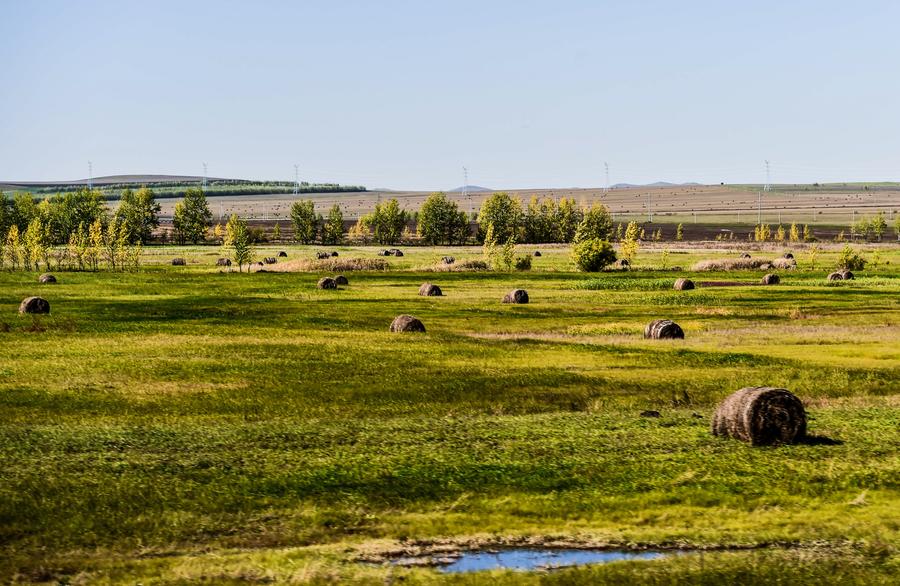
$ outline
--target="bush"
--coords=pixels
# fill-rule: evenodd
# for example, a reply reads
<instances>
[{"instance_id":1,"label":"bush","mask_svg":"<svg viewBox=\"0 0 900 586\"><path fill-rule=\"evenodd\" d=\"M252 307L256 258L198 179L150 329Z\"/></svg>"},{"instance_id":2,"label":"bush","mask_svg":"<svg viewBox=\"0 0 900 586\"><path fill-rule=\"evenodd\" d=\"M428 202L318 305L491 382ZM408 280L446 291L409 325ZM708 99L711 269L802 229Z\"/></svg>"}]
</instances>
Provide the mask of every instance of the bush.
<instances>
[{"instance_id":1,"label":"bush","mask_svg":"<svg viewBox=\"0 0 900 586\"><path fill-rule=\"evenodd\" d=\"M850 245L846 245L843 249L838 262L838 268L841 268L853 271L854 270L858 271L864 269L867 262L863 257L856 253Z\"/></svg>"},{"instance_id":2,"label":"bush","mask_svg":"<svg viewBox=\"0 0 900 586\"><path fill-rule=\"evenodd\" d=\"M597 272L616 261L616 255L612 246L608 241L595 238L576 243L573 247L572 256L575 263L582 271L589 272Z\"/></svg>"},{"instance_id":3,"label":"bush","mask_svg":"<svg viewBox=\"0 0 900 586\"><path fill-rule=\"evenodd\" d=\"M514 264L516 270L521 271L526 271L531 270L532 264L532 257L528 255L517 257Z\"/></svg>"}]
</instances>

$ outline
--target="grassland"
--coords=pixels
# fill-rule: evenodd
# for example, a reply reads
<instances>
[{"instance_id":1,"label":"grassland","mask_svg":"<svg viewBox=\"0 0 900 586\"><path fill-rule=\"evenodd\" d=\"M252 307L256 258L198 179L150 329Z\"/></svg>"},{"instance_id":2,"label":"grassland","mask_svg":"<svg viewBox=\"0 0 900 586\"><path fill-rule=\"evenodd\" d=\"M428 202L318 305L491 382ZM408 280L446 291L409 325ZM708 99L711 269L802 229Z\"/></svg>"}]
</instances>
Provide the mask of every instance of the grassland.
<instances>
[{"instance_id":1,"label":"grassland","mask_svg":"<svg viewBox=\"0 0 900 586\"><path fill-rule=\"evenodd\" d=\"M139 273L59 273L59 285L36 285L36 274L0 272L0 576L4 581L87 583L307 582L414 583L897 583L900 562L900 249L878 247L879 265L842 284L824 282L838 250L821 253L813 270L807 250L796 250L800 269L783 273L781 286L756 286L761 271L697 274L670 269L736 252L695 247L643 250L634 271L585 275L574 272L565 247L545 247L529 273L423 273L447 250L410 249L385 272L349 273L350 285L334 292L315 290L315 273L221 273L213 265L219 250L199 248L147 248L145 268ZM690 549L696 552L661 559L530 574L507 572L446 576L431 568L401 568L375 562L399 552L524 541ZM805 400L813 440L800 445L760 449L710 436L711 410L728 393L746 385L783 385ZM650 342L640 336L645 323L660 316L676 320L688 334L685 341ZM51 301L53 314L36 320L15 315L20 299L36 293ZM672 291L669 283L684 274L699 281L744 280L749 286ZM392 335L387 326L401 312L422 318L428 334ZM502 294L516 286L530 291L530 305L500 305ZM416 290L424 280L440 284L444 298L418 298ZM375 256L375 249L338 248L342 257ZM312 255L311 248L287 247L289 258ZM478 255L478 249L453 249L459 260ZM188 267L167 266L172 256L187 257ZM661 418L639 417L644 409L660 410ZM752 251L773 258L780 249Z\"/></svg>"}]
</instances>

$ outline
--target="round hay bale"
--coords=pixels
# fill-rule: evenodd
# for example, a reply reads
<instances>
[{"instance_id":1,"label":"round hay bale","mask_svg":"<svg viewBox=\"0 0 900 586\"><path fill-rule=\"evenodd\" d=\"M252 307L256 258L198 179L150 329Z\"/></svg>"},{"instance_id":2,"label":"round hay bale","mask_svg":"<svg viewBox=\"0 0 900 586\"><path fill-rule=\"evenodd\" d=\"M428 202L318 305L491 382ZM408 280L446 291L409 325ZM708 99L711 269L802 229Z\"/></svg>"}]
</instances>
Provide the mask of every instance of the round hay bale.
<instances>
[{"instance_id":1,"label":"round hay bale","mask_svg":"<svg viewBox=\"0 0 900 586\"><path fill-rule=\"evenodd\" d=\"M390 332L420 332L424 333L426 331L422 322L418 319L409 315L400 315L393 320L390 326Z\"/></svg>"},{"instance_id":2,"label":"round hay bale","mask_svg":"<svg viewBox=\"0 0 900 586\"><path fill-rule=\"evenodd\" d=\"M740 255L740 258L745 259L750 259L751 257L752 256L748 253L745 252Z\"/></svg>"},{"instance_id":3,"label":"round hay bale","mask_svg":"<svg viewBox=\"0 0 900 586\"><path fill-rule=\"evenodd\" d=\"M843 280L853 280L855 279L854 275L850 270L846 269L842 269L838 272L840 272L842 279Z\"/></svg>"},{"instance_id":4,"label":"round hay bale","mask_svg":"<svg viewBox=\"0 0 900 586\"><path fill-rule=\"evenodd\" d=\"M316 259L318 260L322 260L330 258L330 254L326 252L317 252L316 255Z\"/></svg>"},{"instance_id":5,"label":"round hay bale","mask_svg":"<svg viewBox=\"0 0 900 586\"><path fill-rule=\"evenodd\" d=\"M761 280L761 285L774 285L779 284L780 278L775 274L765 274Z\"/></svg>"},{"instance_id":6,"label":"round hay bale","mask_svg":"<svg viewBox=\"0 0 900 586\"><path fill-rule=\"evenodd\" d=\"M337 251L332 251L330 254L331 257L338 257L339 255Z\"/></svg>"},{"instance_id":7,"label":"round hay bale","mask_svg":"<svg viewBox=\"0 0 900 586\"><path fill-rule=\"evenodd\" d=\"M323 277L318 281L317 286L318 289L328 290L337 288L337 284L334 278L328 277Z\"/></svg>"},{"instance_id":8,"label":"round hay bale","mask_svg":"<svg viewBox=\"0 0 900 586\"><path fill-rule=\"evenodd\" d=\"M265 257L264 260L265 264L276 264L277 260L275 257Z\"/></svg>"},{"instance_id":9,"label":"round hay bale","mask_svg":"<svg viewBox=\"0 0 900 586\"><path fill-rule=\"evenodd\" d=\"M665 319L651 321L645 328L644 333L644 338L649 339L684 339L685 335L681 327L673 321Z\"/></svg>"},{"instance_id":10,"label":"round hay bale","mask_svg":"<svg viewBox=\"0 0 900 586\"><path fill-rule=\"evenodd\" d=\"M387 250L382 250L377 253L379 257L380 256L391 256L391 252Z\"/></svg>"},{"instance_id":11,"label":"round hay bale","mask_svg":"<svg viewBox=\"0 0 900 586\"><path fill-rule=\"evenodd\" d=\"M171 262L172 266L185 266L186 264L185 259L183 258L173 258Z\"/></svg>"},{"instance_id":12,"label":"round hay bale","mask_svg":"<svg viewBox=\"0 0 900 586\"><path fill-rule=\"evenodd\" d=\"M423 296L442 296L442 291L439 286L426 282L421 285L418 292L418 295Z\"/></svg>"},{"instance_id":13,"label":"round hay bale","mask_svg":"<svg viewBox=\"0 0 900 586\"><path fill-rule=\"evenodd\" d=\"M794 259L794 255L790 252L788 252L783 255L783 258L788 259Z\"/></svg>"},{"instance_id":14,"label":"round hay bale","mask_svg":"<svg viewBox=\"0 0 900 586\"><path fill-rule=\"evenodd\" d=\"M843 276L841 272L839 271L838 271L830 273L827 277L827 281L839 281L843 280Z\"/></svg>"},{"instance_id":15,"label":"round hay bale","mask_svg":"<svg viewBox=\"0 0 900 586\"><path fill-rule=\"evenodd\" d=\"M334 280L337 285L349 285L349 282L347 278L343 275L338 275L334 277Z\"/></svg>"},{"instance_id":16,"label":"round hay bale","mask_svg":"<svg viewBox=\"0 0 900 586\"><path fill-rule=\"evenodd\" d=\"M502 303L513 304L525 304L529 303L529 297L527 291L520 289L515 289L506 294L503 298Z\"/></svg>"},{"instance_id":17,"label":"round hay bale","mask_svg":"<svg viewBox=\"0 0 900 586\"><path fill-rule=\"evenodd\" d=\"M680 278L675 281L674 286L674 290L691 290L695 289L695 285L693 281L689 279L685 278Z\"/></svg>"},{"instance_id":18,"label":"round hay bale","mask_svg":"<svg viewBox=\"0 0 900 586\"><path fill-rule=\"evenodd\" d=\"M455 262L455 258L450 256L443 256L441 260L442 263L447 265L454 264Z\"/></svg>"},{"instance_id":19,"label":"round hay bale","mask_svg":"<svg viewBox=\"0 0 900 586\"><path fill-rule=\"evenodd\" d=\"M391 252L393 256L398 257L402 257L405 255L404 254L401 250L397 249L393 249Z\"/></svg>"},{"instance_id":20,"label":"round hay bale","mask_svg":"<svg viewBox=\"0 0 900 586\"><path fill-rule=\"evenodd\" d=\"M626 259L618 259L613 265L613 267L617 269L628 269L630 266L630 262Z\"/></svg>"},{"instance_id":21,"label":"round hay bale","mask_svg":"<svg viewBox=\"0 0 900 586\"><path fill-rule=\"evenodd\" d=\"M285 258L288 256L286 252L284 251L279 251L278 255L276 255L280 258Z\"/></svg>"},{"instance_id":22,"label":"round hay bale","mask_svg":"<svg viewBox=\"0 0 900 586\"><path fill-rule=\"evenodd\" d=\"M230 267L232 265L232 261L228 258L219 258L216 262L216 266Z\"/></svg>"},{"instance_id":23,"label":"round hay bale","mask_svg":"<svg viewBox=\"0 0 900 586\"><path fill-rule=\"evenodd\" d=\"M658 411L654 410L645 410L640 413L641 418L642 417L655 418L660 418L662 414Z\"/></svg>"},{"instance_id":24,"label":"round hay bale","mask_svg":"<svg viewBox=\"0 0 900 586\"><path fill-rule=\"evenodd\" d=\"M50 314L50 305L48 301L40 297L34 296L26 298L22 301L19 307L19 314Z\"/></svg>"},{"instance_id":25,"label":"round hay bale","mask_svg":"<svg viewBox=\"0 0 900 586\"><path fill-rule=\"evenodd\" d=\"M46 272L45 274L40 275L39 280L40 283L49 284L56 284L57 280L55 276Z\"/></svg>"},{"instance_id":26,"label":"round hay bale","mask_svg":"<svg viewBox=\"0 0 900 586\"><path fill-rule=\"evenodd\" d=\"M541 257L542 255L543 254L539 251L537 249L534 253L534 256L537 257Z\"/></svg>"},{"instance_id":27,"label":"round hay bale","mask_svg":"<svg viewBox=\"0 0 900 586\"><path fill-rule=\"evenodd\" d=\"M727 397L717 408L712 423L712 433L716 436L729 437L751 443L752 445L789 444L803 439L806 433L806 416L803 404L797 397L785 389L768 387L746 387Z\"/></svg>"}]
</instances>

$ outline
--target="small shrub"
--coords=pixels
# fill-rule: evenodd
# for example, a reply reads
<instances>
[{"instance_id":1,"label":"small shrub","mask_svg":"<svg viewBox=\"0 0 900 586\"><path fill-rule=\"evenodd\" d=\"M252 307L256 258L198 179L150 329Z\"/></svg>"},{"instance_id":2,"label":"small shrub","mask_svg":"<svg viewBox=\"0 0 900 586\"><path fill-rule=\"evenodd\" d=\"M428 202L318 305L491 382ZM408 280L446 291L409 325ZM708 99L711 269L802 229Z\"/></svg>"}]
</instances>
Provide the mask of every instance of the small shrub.
<instances>
[{"instance_id":1,"label":"small shrub","mask_svg":"<svg viewBox=\"0 0 900 586\"><path fill-rule=\"evenodd\" d=\"M864 258L854 251L852 247L848 244L843 249L839 258L838 264L838 268L842 268L853 271L854 270L858 271L864 269L867 262Z\"/></svg>"},{"instance_id":2,"label":"small shrub","mask_svg":"<svg viewBox=\"0 0 900 586\"><path fill-rule=\"evenodd\" d=\"M597 239L590 239L574 244L572 252L573 260L580 270L587 272L597 272L616 261L616 255L612 246L608 241Z\"/></svg>"},{"instance_id":3,"label":"small shrub","mask_svg":"<svg viewBox=\"0 0 900 586\"><path fill-rule=\"evenodd\" d=\"M531 270L532 266L532 257L527 255L517 257L514 264L516 270L521 271L526 271Z\"/></svg>"}]
</instances>

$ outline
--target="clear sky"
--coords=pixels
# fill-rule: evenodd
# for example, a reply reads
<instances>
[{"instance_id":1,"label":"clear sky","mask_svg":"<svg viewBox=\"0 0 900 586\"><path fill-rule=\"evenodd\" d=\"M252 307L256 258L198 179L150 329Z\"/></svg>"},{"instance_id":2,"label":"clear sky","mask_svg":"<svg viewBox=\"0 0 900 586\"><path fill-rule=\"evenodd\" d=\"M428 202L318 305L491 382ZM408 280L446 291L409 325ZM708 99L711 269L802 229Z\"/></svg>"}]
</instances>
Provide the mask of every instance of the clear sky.
<instances>
[{"instance_id":1,"label":"clear sky","mask_svg":"<svg viewBox=\"0 0 900 586\"><path fill-rule=\"evenodd\" d=\"M870 1L488 1L77 1L0 0L0 180L54 180L84 178L91 159L95 175L130 173L202 174L202 162L208 162L210 176L292 179L295 162L303 179L405 189L449 189L462 184L462 166L468 166L470 183L493 188L603 186L603 161L609 161L611 182L691 181L764 182L764 159L771 159L773 182L900 179L900 1Z\"/></svg>"}]
</instances>

